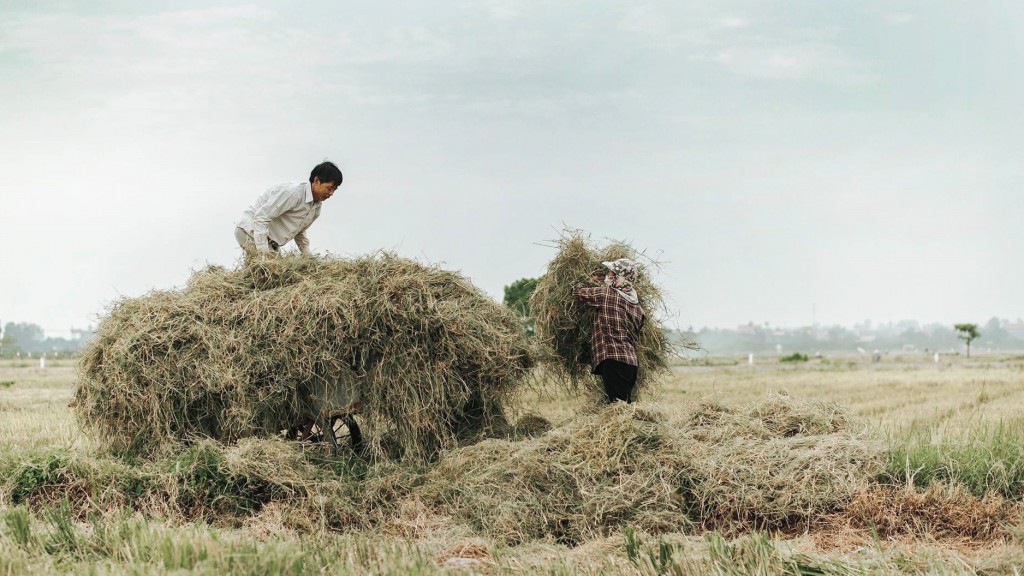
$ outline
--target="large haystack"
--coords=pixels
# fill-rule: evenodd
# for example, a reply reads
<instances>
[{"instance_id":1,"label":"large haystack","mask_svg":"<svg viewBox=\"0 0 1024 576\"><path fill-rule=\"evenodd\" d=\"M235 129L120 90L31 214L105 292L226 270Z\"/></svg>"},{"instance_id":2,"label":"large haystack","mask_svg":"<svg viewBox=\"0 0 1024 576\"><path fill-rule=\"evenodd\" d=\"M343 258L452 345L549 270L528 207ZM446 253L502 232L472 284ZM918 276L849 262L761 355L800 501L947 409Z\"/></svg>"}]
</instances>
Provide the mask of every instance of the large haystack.
<instances>
[{"instance_id":1,"label":"large haystack","mask_svg":"<svg viewBox=\"0 0 1024 576\"><path fill-rule=\"evenodd\" d=\"M593 330L594 310L571 295L575 286L586 281L595 272L603 276L607 270L601 262L629 258L642 263L646 261L641 254L625 243L614 242L602 247L592 244L582 232L566 232L558 242L558 251L530 298L530 312L536 323L536 331L543 345L551 352L545 362L562 381L575 390L581 383L587 387L596 381L590 377L591 341ZM667 369L673 349L660 320L666 309L661 291L651 280L649 267L640 271L635 286L646 318L637 350L639 369L636 391L640 391L661 371Z\"/></svg>"},{"instance_id":2,"label":"large haystack","mask_svg":"<svg viewBox=\"0 0 1024 576\"><path fill-rule=\"evenodd\" d=\"M842 509L857 492L869 484L883 467L882 446L868 434L864 425L835 405L807 403L783 396L771 395L744 408L706 401L681 418L651 405L617 403L576 419L537 438L518 442L492 439L447 453L414 494L439 512L462 520L477 530L512 544L547 538L573 543L609 535L628 526L652 533L687 531L695 526L733 531L806 525L824 513Z\"/></svg>"},{"instance_id":3,"label":"large haystack","mask_svg":"<svg viewBox=\"0 0 1024 576\"><path fill-rule=\"evenodd\" d=\"M74 403L80 422L111 448L149 450L170 439L208 437L224 440L271 435L295 421L311 396L337 385L358 390L365 417L382 425L374 438L398 446L401 453L430 454L453 443L459 433L500 417L502 399L520 383L534 361L530 346L515 315L489 298L461 275L386 253L359 258L253 257L234 270L212 266L194 274L184 289L158 292L117 302L100 324L95 339L84 352L79 367L79 384Z\"/></svg>"}]
</instances>

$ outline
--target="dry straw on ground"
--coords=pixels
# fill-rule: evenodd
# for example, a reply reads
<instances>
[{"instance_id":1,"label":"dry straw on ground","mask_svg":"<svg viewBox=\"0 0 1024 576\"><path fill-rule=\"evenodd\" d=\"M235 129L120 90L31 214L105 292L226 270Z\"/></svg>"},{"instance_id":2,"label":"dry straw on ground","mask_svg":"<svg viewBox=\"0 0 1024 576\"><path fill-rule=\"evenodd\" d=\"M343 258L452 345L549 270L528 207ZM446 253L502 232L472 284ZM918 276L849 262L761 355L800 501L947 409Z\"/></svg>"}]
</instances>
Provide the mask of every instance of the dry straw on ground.
<instances>
[{"instance_id":1,"label":"dry straw on ground","mask_svg":"<svg viewBox=\"0 0 1024 576\"><path fill-rule=\"evenodd\" d=\"M628 525L650 533L679 532L695 526L731 531L780 528L809 524L817 515L841 509L859 489L866 487L883 466L882 447L868 435L863 425L832 404L808 404L785 396L770 395L746 408L703 402L681 419L652 406L615 404L577 419L538 438L517 442L491 439L447 454L415 493L441 512L460 519L488 535L513 543L549 538L572 544L607 535Z\"/></svg>"},{"instance_id":2,"label":"dry straw on ground","mask_svg":"<svg viewBox=\"0 0 1024 576\"><path fill-rule=\"evenodd\" d=\"M882 449L857 420L832 405L807 403L781 395L771 395L746 407L705 401L680 414L648 404L614 404L575 418L544 433L520 440L491 439L446 451L438 462L400 461L326 460L280 439L246 438L229 447L209 439L186 444L168 442L151 459L132 466L108 455L93 459L57 452L18 462L0 461L0 503L40 505L67 502L77 517L131 507L156 516L232 526L248 524L261 515L303 532L377 530L406 533L425 526L441 526L514 544L550 540L574 545L615 534L628 527L653 535L713 529L736 533L753 529L802 529L848 508L873 519L879 516L863 498L883 465Z\"/></svg>"},{"instance_id":3,"label":"dry straw on ground","mask_svg":"<svg viewBox=\"0 0 1024 576\"><path fill-rule=\"evenodd\" d=\"M845 519L853 526L870 529L882 537L897 537L906 535L958 540L966 544L974 542L986 542L1008 535L1008 527L1020 525L1024 517L1024 509L1021 504L1007 500L993 491L980 499L957 485L935 484L922 491L910 485L898 486L876 485L857 494L844 512Z\"/></svg>"},{"instance_id":4,"label":"dry straw on ground","mask_svg":"<svg viewBox=\"0 0 1024 576\"><path fill-rule=\"evenodd\" d=\"M573 545L631 524L647 530L678 531L689 524L682 486L688 466L661 414L648 409L615 405L551 431L535 439L518 442L493 439L448 454L428 476L425 484L417 494L435 508L469 523L476 530L513 544L548 538Z\"/></svg>"},{"instance_id":5,"label":"dry straw on ground","mask_svg":"<svg viewBox=\"0 0 1024 576\"><path fill-rule=\"evenodd\" d=\"M323 391L338 386L357 389L367 422L378 424L372 448L405 454L429 455L454 444L458 434L501 420L501 401L516 389L534 363L531 345L514 314L494 301L459 274L386 253L357 258L251 257L234 270L213 266L195 273L184 288L119 301L110 309L82 357L74 406L81 423L114 450L152 450L168 440L207 437L230 441L249 436L268 436L296 422Z\"/></svg>"},{"instance_id":6,"label":"dry straw on ground","mask_svg":"<svg viewBox=\"0 0 1024 576\"><path fill-rule=\"evenodd\" d=\"M691 461L700 479L692 485L695 514L704 527L729 531L739 528L780 528L811 523L816 515L837 509L848 503L855 493L875 479L884 467L884 447L869 432L865 423L834 403L802 401L784 394L770 393L742 408L712 401L702 403L692 411L682 429L692 450Z\"/></svg>"},{"instance_id":7,"label":"dry straw on ground","mask_svg":"<svg viewBox=\"0 0 1024 576\"><path fill-rule=\"evenodd\" d=\"M646 264L640 272L635 285L645 317L645 321L637 350L639 365L637 392L641 392L657 373L667 369L674 350L659 319L666 309L663 293L652 281L649 268L656 265L626 243L612 242L602 248L593 244L583 232L567 230L557 242L558 252L530 298L530 312L536 323L537 334L547 350L551 351L546 363L560 379L573 389L594 384L594 379L590 377L591 341L593 330L594 310L580 301L571 294L577 284L586 283L592 274L597 273L603 276L607 270L601 263L627 257Z\"/></svg>"}]
</instances>

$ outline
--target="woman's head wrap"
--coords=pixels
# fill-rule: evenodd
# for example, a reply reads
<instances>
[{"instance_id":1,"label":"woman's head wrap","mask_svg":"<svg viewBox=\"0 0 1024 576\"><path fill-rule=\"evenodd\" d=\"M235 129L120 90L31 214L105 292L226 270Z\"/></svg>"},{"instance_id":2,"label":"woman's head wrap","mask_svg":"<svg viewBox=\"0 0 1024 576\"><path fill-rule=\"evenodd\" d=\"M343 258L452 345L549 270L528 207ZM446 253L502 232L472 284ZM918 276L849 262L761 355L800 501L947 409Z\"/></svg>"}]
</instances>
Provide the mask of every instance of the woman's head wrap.
<instances>
[{"instance_id":1,"label":"woman's head wrap","mask_svg":"<svg viewBox=\"0 0 1024 576\"><path fill-rule=\"evenodd\" d=\"M613 261L601 263L611 272L612 276L607 276L605 280L606 285L611 287L632 303L638 304L638 296L634 288L639 266L634 260L624 258Z\"/></svg>"}]
</instances>

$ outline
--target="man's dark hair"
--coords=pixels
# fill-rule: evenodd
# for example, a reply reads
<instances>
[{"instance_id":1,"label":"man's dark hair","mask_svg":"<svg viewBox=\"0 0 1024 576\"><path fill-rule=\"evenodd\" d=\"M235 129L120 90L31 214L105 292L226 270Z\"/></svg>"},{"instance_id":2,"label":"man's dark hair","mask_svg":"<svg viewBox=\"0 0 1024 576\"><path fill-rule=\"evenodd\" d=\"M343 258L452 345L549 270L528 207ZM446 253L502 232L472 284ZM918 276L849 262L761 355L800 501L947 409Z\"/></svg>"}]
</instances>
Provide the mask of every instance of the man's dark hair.
<instances>
[{"instance_id":1,"label":"man's dark hair","mask_svg":"<svg viewBox=\"0 0 1024 576\"><path fill-rule=\"evenodd\" d=\"M317 178L322 183L332 183L340 185L343 179L342 173L336 165L328 161L326 161L314 167L310 174L309 179L310 184Z\"/></svg>"}]
</instances>

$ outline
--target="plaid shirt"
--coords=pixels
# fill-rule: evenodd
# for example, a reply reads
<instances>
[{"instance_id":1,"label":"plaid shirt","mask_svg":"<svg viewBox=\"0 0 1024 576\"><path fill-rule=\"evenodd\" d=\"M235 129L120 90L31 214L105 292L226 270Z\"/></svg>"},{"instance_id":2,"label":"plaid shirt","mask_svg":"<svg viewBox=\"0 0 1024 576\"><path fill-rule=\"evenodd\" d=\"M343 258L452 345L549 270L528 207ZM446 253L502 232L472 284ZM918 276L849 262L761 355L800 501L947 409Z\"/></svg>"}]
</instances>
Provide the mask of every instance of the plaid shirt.
<instances>
[{"instance_id":1,"label":"plaid shirt","mask_svg":"<svg viewBox=\"0 0 1024 576\"><path fill-rule=\"evenodd\" d=\"M640 305L630 302L611 287L605 286L588 287L580 285L574 288L573 294L587 304L597 309L591 345L592 349L591 365L594 373L601 362L608 359L615 360L638 367L636 347L644 321L644 313Z\"/></svg>"}]
</instances>

